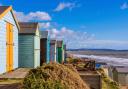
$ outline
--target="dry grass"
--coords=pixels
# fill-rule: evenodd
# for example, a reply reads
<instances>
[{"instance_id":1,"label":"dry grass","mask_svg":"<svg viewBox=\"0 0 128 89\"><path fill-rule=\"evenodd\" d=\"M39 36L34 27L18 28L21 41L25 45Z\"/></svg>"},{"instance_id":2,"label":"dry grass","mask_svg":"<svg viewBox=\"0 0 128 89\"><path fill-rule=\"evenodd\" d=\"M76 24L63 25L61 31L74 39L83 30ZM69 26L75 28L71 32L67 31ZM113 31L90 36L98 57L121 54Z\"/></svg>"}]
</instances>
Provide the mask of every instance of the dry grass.
<instances>
[{"instance_id":1,"label":"dry grass","mask_svg":"<svg viewBox=\"0 0 128 89\"><path fill-rule=\"evenodd\" d=\"M65 65L57 64L44 64L43 66L36 69L32 69L24 80L22 85L22 89L89 89L88 87L80 77L78 73L73 67L74 66L69 65L63 66Z\"/></svg>"}]
</instances>

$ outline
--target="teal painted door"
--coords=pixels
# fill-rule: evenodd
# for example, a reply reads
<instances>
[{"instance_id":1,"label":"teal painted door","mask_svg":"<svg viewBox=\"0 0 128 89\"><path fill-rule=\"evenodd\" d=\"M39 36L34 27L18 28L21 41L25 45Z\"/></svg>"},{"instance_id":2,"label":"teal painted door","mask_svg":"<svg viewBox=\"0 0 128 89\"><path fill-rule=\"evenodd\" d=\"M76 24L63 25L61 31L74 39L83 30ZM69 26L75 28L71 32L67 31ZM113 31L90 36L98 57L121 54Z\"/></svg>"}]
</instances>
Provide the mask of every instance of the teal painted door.
<instances>
[{"instance_id":1,"label":"teal painted door","mask_svg":"<svg viewBox=\"0 0 128 89\"><path fill-rule=\"evenodd\" d=\"M34 36L32 35L19 35L19 67L23 67L34 68Z\"/></svg>"},{"instance_id":2,"label":"teal painted door","mask_svg":"<svg viewBox=\"0 0 128 89\"><path fill-rule=\"evenodd\" d=\"M61 63L62 63L62 48L58 48L58 62Z\"/></svg>"}]
</instances>

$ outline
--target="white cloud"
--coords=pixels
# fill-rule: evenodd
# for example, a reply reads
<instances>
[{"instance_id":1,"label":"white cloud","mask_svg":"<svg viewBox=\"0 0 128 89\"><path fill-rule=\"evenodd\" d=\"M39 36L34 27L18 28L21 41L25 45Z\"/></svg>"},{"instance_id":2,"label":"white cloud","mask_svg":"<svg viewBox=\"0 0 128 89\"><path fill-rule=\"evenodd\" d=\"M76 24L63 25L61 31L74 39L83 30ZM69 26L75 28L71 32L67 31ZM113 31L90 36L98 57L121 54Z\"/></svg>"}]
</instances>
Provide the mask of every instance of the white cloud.
<instances>
[{"instance_id":1,"label":"white cloud","mask_svg":"<svg viewBox=\"0 0 128 89\"><path fill-rule=\"evenodd\" d=\"M66 28L67 27L63 27L59 30L58 30L55 28L54 28L50 30L48 30L50 34L51 38L61 39L65 39L67 37L65 36L73 35L74 31L71 30Z\"/></svg>"},{"instance_id":2,"label":"white cloud","mask_svg":"<svg viewBox=\"0 0 128 89\"><path fill-rule=\"evenodd\" d=\"M63 39L67 46L67 48L74 48L72 49L79 48L89 48L102 49L100 48L105 49L128 49L128 41L123 41L107 40L99 40L95 39L95 34L88 34L87 32L81 31L76 31L69 29L65 27L63 27L59 30L55 29L56 28L49 30L48 30L50 34L51 38L55 38L61 40L59 39Z\"/></svg>"},{"instance_id":3,"label":"white cloud","mask_svg":"<svg viewBox=\"0 0 128 89\"><path fill-rule=\"evenodd\" d=\"M128 9L128 3L126 2L122 4L120 8L121 9L123 10Z\"/></svg>"},{"instance_id":4,"label":"white cloud","mask_svg":"<svg viewBox=\"0 0 128 89\"><path fill-rule=\"evenodd\" d=\"M50 30L48 30L51 38L55 38L56 39L58 34L60 34L60 31L55 28L54 28Z\"/></svg>"},{"instance_id":5,"label":"white cloud","mask_svg":"<svg viewBox=\"0 0 128 89\"><path fill-rule=\"evenodd\" d=\"M56 28L49 30L48 30L50 34L51 38L55 38L59 40L62 40L63 39L66 44L68 47L69 48L73 48L71 47L76 48L80 47L81 48L87 44L83 44L84 41L92 40L94 37L93 36L95 35L91 35L87 34L87 32L74 31L65 27L63 27L59 30L55 29Z\"/></svg>"},{"instance_id":6,"label":"white cloud","mask_svg":"<svg viewBox=\"0 0 128 89\"><path fill-rule=\"evenodd\" d=\"M41 21L41 20L45 21L43 20L47 21L51 20L51 18L49 14L48 13L39 11L35 12L31 12L27 14L26 14L22 12L20 12L14 11L14 12L16 15L19 21L25 21L26 22L34 20L38 20Z\"/></svg>"},{"instance_id":7,"label":"white cloud","mask_svg":"<svg viewBox=\"0 0 128 89\"><path fill-rule=\"evenodd\" d=\"M54 10L54 11L59 12L57 11L61 11L67 8L67 9L72 10L74 8L80 6L75 3L67 2L68 3L62 2L60 3L59 4Z\"/></svg>"},{"instance_id":8,"label":"white cloud","mask_svg":"<svg viewBox=\"0 0 128 89\"><path fill-rule=\"evenodd\" d=\"M43 28L48 29L51 25L51 23L49 22L45 22L47 23L39 23L40 28Z\"/></svg>"}]
</instances>

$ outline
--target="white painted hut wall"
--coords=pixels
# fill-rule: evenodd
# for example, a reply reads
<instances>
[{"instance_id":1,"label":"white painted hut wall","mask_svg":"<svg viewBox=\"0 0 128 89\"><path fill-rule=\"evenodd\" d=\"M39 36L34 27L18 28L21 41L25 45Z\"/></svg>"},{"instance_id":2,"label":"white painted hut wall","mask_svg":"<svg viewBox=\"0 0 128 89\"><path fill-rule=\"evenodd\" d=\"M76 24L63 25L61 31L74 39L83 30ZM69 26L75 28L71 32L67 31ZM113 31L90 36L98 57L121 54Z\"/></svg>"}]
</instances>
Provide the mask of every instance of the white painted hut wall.
<instances>
[{"instance_id":1,"label":"white painted hut wall","mask_svg":"<svg viewBox=\"0 0 128 89\"><path fill-rule=\"evenodd\" d=\"M0 67L0 73L2 73L6 72L6 22L8 22L14 25L13 28L13 33L14 47L14 51L13 58L14 56L13 64L14 62L13 67L14 69L18 67L18 29L14 20L11 12L9 11L4 17L0 19L0 64L1 62Z\"/></svg>"},{"instance_id":2,"label":"white painted hut wall","mask_svg":"<svg viewBox=\"0 0 128 89\"><path fill-rule=\"evenodd\" d=\"M40 37L39 28L37 28L36 33L36 35L34 37L34 68L38 67L39 65L40 67Z\"/></svg>"},{"instance_id":3,"label":"white painted hut wall","mask_svg":"<svg viewBox=\"0 0 128 89\"><path fill-rule=\"evenodd\" d=\"M3 18L1 19L0 20L0 73L2 73L6 72L6 23Z\"/></svg>"}]
</instances>

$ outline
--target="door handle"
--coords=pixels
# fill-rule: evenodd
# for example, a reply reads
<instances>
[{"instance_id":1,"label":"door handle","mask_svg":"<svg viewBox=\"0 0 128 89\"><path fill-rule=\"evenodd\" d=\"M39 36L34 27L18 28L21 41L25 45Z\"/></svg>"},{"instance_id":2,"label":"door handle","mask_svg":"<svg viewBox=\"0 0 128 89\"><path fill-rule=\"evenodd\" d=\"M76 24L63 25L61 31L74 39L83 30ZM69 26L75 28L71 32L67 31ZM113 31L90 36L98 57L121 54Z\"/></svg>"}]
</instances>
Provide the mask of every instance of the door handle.
<instances>
[{"instance_id":1,"label":"door handle","mask_svg":"<svg viewBox=\"0 0 128 89\"><path fill-rule=\"evenodd\" d=\"M7 43L6 41L6 45L10 45Z\"/></svg>"},{"instance_id":2,"label":"door handle","mask_svg":"<svg viewBox=\"0 0 128 89\"><path fill-rule=\"evenodd\" d=\"M16 45L14 43L10 44L6 42L6 45L14 45L12 46Z\"/></svg>"}]
</instances>

